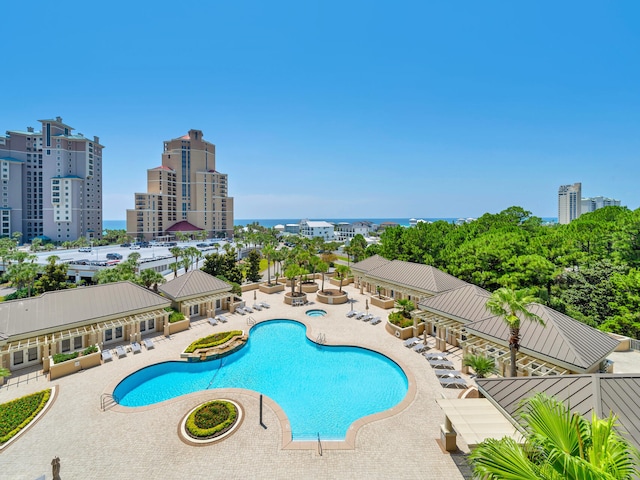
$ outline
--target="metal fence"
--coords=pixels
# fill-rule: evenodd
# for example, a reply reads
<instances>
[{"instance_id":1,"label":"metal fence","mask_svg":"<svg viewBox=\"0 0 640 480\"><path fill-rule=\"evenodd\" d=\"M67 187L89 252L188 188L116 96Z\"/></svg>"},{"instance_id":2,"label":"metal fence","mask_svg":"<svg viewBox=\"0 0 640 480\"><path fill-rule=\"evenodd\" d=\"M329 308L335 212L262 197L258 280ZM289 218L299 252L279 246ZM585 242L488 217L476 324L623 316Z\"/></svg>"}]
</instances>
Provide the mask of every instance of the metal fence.
<instances>
[{"instance_id":1,"label":"metal fence","mask_svg":"<svg viewBox=\"0 0 640 480\"><path fill-rule=\"evenodd\" d=\"M633 350L640 351L640 340L632 339L630 339L630 348Z\"/></svg>"}]
</instances>

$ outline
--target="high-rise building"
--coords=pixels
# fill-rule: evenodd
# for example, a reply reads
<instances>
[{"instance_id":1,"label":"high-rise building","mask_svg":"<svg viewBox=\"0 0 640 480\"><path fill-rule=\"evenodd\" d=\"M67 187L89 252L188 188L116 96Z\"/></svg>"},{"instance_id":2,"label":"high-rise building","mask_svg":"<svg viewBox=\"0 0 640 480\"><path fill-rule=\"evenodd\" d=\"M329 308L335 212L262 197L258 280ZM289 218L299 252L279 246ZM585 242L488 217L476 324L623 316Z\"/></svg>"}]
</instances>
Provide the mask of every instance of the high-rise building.
<instances>
[{"instance_id":1,"label":"high-rise building","mask_svg":"<svg viewBox=\"0 0 640 480\"><path fill-rule=\"evenodd\" d=\"M592 212L598 209L603 208L609 206L620 206L621 204L620 200L613 199L601 196L597 196L595 197L581 198L581 214Z\"/></svg>"},{"instance_id":2,"label":"high-rise building","mask_svg":"<svg viewBox=\"0 0 640 480\"><path fill-rule=\"evenodd\" d=\"M8 130L5 136L0 136L0 162L2 186L0 201L0 236L11 235L15 232L22 232L22 241L30 241L35 237L61 242L75 240L80 237L101 238L102 232L102 147L98 137L86 138L81 133L73 134L73 128L63 123L61 116L54 119L40 120L41 128L40 132L29 126L26 131Z\"/></svg>"},{"instance_id":3,"label":"high-rise building","mask_svg":"<svg viewBox=\"0 0 640 480\"><path fill-rule=\"evenodd\" d=\"M201 130L190 130L187 135L164 142L164 149L161 166L147 170L147 193L135 193L135 208L127 210L127 233L138 239L150 240L174 236L178 231L189 234L199 231L205 231L208 236L233 235L233 198L228 196L228 186L227 175L216 171L215 145L204 140Z\"/></svg>"},{"instance_id":4,"label":"high-rise building","mask_svg":"<svg viewBox=\"0 0 640 480\"><path fill-rule=\"evenodd\" d=\"M560 185L558 193L558 222L561 224L567 224L581 215L581 183L576 183L572 185Z\"/></svg>"}]
</instances>

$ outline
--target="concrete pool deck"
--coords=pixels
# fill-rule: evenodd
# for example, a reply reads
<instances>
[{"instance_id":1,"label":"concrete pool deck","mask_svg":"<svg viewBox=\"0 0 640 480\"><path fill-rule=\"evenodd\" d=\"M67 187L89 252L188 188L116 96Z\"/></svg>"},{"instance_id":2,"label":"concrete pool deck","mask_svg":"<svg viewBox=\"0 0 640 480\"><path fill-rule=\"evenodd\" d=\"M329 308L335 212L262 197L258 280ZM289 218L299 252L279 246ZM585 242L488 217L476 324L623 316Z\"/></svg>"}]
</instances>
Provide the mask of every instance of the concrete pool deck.
<instances>
[{"instance_id":1,"label":"concrete pool deck","mask_svg":"<svg viewBox=\"0 0 640 480\"><path fill-rule=\"evenodd\" d=\"M128 478L183 478L190 475L208 478L393 478L462 479L455 457L444 453L437 442L444 415L435 400L442 397L455 398L461 391L443 389L424 357L403 346L400 340L386 332L384 322L373 326L344 316L351 308L350 304L336 305L315 304L305 307L294 307L283 304L283 292L269 295L257 291L257 300L269 303L272 308L254 312L251 316L258 322L268 319L283 318L298 320L310 327L309 339L323 333L327 344L346 344L366 347L387 355L398 362L413 379L414 393L404 401L406 408L397 407L359 426L349 442L348 448L334 449L330 442L322 442L323 452L320 456L316 443L312 449L287 444L285 431L282 426L282 410L265 400L263 411L264 428L259 425L259 394L236 389L222 389L195 393L145 408L127 409L118 406L102 411L101 396L128 374L150 364L168 360L177 360L181 351L194 340L217 331L248 328L248 315L226 315L230 322L213 327L204 319L194 321L190 330L167 337L156 336L154 349L125 357L51 382L35 370L14 373L0 389L0 403L56 385L58 389L57 399L48 412L22 436L0 454L3 476L14 479L51 478L51 461L56 455L61 459L60 478L112 478L124 475ZM202 447L189 446L181 441L177 432L181 420L187 411L206 400L221 397L228 398L242 404L246 416L238 431L222 442ZM355 301L354 309L364 310L366 296L349 286L344 288ZM307 317L305 311L319 307L328 312L325 317ZM370 313L386 318L388 312L370 305ZM243 297L252 305L253 292L246 292Z\"/></svg>"}]
</instances>

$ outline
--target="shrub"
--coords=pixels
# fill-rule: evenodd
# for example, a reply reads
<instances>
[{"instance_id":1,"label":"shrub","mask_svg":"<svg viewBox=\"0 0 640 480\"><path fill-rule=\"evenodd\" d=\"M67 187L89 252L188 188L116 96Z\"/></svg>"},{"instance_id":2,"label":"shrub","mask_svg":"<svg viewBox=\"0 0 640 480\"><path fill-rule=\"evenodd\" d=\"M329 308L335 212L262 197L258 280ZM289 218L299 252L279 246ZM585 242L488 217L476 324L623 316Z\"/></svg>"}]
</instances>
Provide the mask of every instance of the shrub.
<instances>
[{"instance_id":1,"label":"shrub","mask_svg":"<svg viewBox=\"0 0 640 480\"><path fill-rule=\"evenodd\" d=\"M62 363L63 362L77 358L79 356L79 352L75 352L71 353L67 353L69 354L64 353L54 354L53 357L54 364Z\"/></svg>"},{"instance_id":2,"label":"shrub","mask_svg":"<svg viewBox=\"0 0 640 480\"><path fill-rule=\"evenodd\" d=\"M197 340L192 343L185 349L185 353L193 353L195 350L203 348L208 348L226 343L228 341L235 336L242 335L242 331L236 330L237 331L223 332L217 333Z\"/></svg>"},{"instance_id":3,"label":"shrub","mask_svg":"<svg viewBox=\"0 0 640 480\"><path fill-rule=\"evenodd\" d=\"M405 328L413 325L413 319L409 318L405 318L399 310L398 312L393 312L388 315L389 322L401 328Z\"/></svg>"},{"instance_id":4,"label":"shrub","mask_svg":"<svg viewBox=\"0 0 640 480\"><path fill-rule=\"evenodd\" d=\"M92 345L83 350L82 355L88 355L92 353L94 353L98 351L98 349L96 345Z\"/></svg>"},{"instance_id":5,"label":"shrub","mask_svg":"<svg viewBox=\"0 0 640 480\"><path fill-rule=\"evenodd\" d=\"M170 315L169 318L169 323L174 323L185 319L184 313L178 312L174 310Z\"/></svg>"},{"instance_id":6,"label":"shrub","mask_svg":"<svg viewBox=\"0 0 640 480\"><path fill-rule=\"evenodd\" d=\"M187 419L186 424L186 428L189 433L195 437L200 438L209 438L233 425L236 421L238 412L235 406L229 402L217 400L204 404L192 412Z\"/></svg>"},{"instance_id":7,"label":"shrub","mask_svg":"<svg viewBox=\"0 0 640 480\"><path fill-rule=\"evenodd\" d=\"M23 428L31 422L36 415L40 412L49 399L51 393L50 389L28 395L0 405L0 444L4 443L17 434Z\"/></svg>"}]
</instances>

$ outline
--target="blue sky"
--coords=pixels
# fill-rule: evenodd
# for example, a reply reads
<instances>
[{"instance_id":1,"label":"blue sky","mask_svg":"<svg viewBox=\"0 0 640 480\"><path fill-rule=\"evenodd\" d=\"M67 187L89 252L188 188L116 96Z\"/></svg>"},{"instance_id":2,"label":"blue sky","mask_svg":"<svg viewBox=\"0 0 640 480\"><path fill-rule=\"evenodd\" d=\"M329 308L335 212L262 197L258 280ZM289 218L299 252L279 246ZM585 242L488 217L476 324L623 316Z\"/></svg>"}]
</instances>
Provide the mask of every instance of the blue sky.
<instances>
[{"instance_id":1,"label":"blue sky","mask_svg":"<svg viewBox=\"0 0 640 480\"><path fill-rule=\"evenodd\" d=\"M229 174L230 194L235 197L235 218L436 217L470 217L519 205L539 216L557 216L557 186L581 181L584 196L615 197L634 210L640 206L640 2L544 1L310 1L106 2L67 1L62 3L35 1L3 4L0 131L36 126L38 119L60 116L83 135L99 135L103 144L104 210L105 219L124 219L136 191L146 191L146 170L159 165L163 142L197 128L217 147L217 170Z\"/></svg>"}]
</instances>

